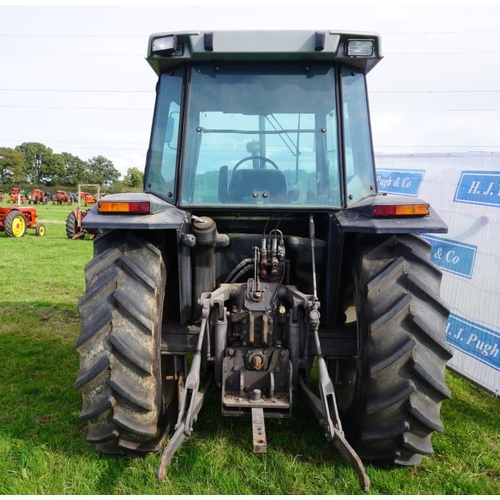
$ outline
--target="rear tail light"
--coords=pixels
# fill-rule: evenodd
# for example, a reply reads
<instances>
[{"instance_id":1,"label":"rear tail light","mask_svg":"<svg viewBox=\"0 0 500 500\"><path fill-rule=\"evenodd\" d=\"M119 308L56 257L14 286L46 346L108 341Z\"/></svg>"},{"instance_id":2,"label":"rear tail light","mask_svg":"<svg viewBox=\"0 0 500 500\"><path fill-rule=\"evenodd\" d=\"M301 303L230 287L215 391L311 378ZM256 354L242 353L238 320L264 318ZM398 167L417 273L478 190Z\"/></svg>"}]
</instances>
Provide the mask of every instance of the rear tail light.
<instances>
[{"instance_id":1,"label":"rear tail light","mask_svg":"<svg viewBox=\"0 0 500 500\"><path fill-rule=\"evenodd\" d=\"M118 214L122 213L143 214L150 214L150 202L125 202L103 201L98 202L98 213L109 213Z\"/></svg>"},{"instance_id":2,"label":"rear tail light","mask_svg":"<svg viewBox=\"0 0 500 500\"><path fill-rule=\"evenodd\" d=\"M373 205L373 217L386 217L409 216L424 216L429 215L430 211L430 205L426 203L422 204L415 204L393 205L386 204L382 205Z\"/></svg>"}]
</instances>

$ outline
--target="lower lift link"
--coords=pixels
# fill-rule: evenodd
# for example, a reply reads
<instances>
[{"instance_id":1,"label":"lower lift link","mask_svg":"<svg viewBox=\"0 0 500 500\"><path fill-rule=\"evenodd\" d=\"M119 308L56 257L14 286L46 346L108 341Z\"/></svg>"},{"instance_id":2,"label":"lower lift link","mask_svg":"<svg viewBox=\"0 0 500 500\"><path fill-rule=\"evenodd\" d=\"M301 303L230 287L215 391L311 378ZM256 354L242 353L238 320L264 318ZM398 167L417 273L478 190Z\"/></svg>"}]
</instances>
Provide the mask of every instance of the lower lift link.
<instances>
[{"instance_id":1,"label":"lower lift link","mask_svg":"<svg viewBox=\"0 0 500 500\"><path fill-rule=\"evenodd\" d=\"M322 351L319 338L320 313L319 308L320 304L317 298L315 263L315 236L314 221L311 214L309 223L312 255L313 287L313 300L308 303L308 317L309 329L313 336L315 344L318 364L319 382L319 397L312 392L301 375L297 380L305 395L328 440L332 441L337 450L351 465L358 476L359 482L363 491L367 491L370 487L370 480L365 471L361 459L347 441L341 426L334 389ZM185 438L191 434L193 425L214 379L210 378L200 390L200 380L202 349L204 337L209 331L209 318L211 307L220 306L223 300L217 297L217 292L202 294L200 302L202 306L202 319L196 351L182 393L182 399L180 403L180 410L175 432L163 452L160 465L157 471L157 477L162 482L166 477L166 467L170 460ZM252 406L251 410L253 437L253 452L262 453L267 451L264 415L264 408L259 406L260 396L260 390L254 390L252 396Z\"/></svg>"},{"instance_id":2,"label":"lower lift link","mask_svg":"<svg viewBox=\"0 0 500 500\"><path fill-rule=\"evenodd\" d=\"M321 426L324 427L327 439L333 441L334 445L340 453L351 465L357 474L362 490L366 491L370 488L371 482L364 469L361 459L350 445L346 439L341 424L334 389L322 351L319 336L319 324L320 320L319 305L317 298L316 273L315 266L315 228L313 216L309 217L309 227L312 258L313 293L317 307L313 307L309 312L309 326L313 334L316 349L318 365L319 389L320 397L318 398L308 387L301 376L299 382Z\"/></svg>"}]
</instances>

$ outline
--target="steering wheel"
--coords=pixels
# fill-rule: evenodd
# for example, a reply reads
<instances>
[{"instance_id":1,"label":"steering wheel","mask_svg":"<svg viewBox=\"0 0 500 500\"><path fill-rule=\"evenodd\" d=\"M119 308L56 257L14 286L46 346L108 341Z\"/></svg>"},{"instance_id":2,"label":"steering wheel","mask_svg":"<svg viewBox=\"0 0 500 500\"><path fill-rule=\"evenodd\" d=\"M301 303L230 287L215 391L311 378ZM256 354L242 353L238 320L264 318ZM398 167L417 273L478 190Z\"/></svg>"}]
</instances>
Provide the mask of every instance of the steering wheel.
<instances>
[{"instance_id":1,"label":"steering wheel","mask_svg":"<svg viewBox=\"0 0 500 500\"><path fill-rule=\"evenodd\" d=\"M248 161L257 159L262 161L265 163L267 162L271 164L275 169L279 170L279 168L275 162L266 157L262 156L249 156L237 162L233 168L233 173L238 169L240 165Z\"/></svg>"}]
</instances>

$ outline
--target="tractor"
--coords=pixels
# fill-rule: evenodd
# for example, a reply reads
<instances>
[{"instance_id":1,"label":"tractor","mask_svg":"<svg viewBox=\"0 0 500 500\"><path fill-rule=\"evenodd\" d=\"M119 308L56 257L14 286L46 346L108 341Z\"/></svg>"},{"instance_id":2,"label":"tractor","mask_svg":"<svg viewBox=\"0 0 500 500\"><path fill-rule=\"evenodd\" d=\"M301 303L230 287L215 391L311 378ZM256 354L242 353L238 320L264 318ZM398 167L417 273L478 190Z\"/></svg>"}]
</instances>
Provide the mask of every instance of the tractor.
<instances>
[{"instance_id":1,"label":"tractor","mask_svg":"<svg viewBox=\"0 0 500 500\"><path fill-rule=\"evenodd\" d=\"M12 187L9 193L9 198L6 203L12 203L18 205L22 203L23 204L27 204L28 200L26 190L21 190L21 189L17 187Z\"/></svg>"},{"instance_id":2,"label":"tractor","mask_svg":"<svg viewBox=\"0 0 500 500\"><path fill-rule=\"evenodd\" d=\"M82 203L86 208L90 204L95 204L100 197L100 184L79 184L77 198L78 206L68 214L66 221L66 234L69 239L85 239L85 234L89 234L91 240L104 232L100 229L82 227L82 221L90 210L82 210ZM88 187L90 186L96 189L96 196L81 190L82 187Z\"/></svg>"},{"instance_id":3,"label":"tractor","mask_svg":"<svg viewBox=\"0 0 500 500\"><path fill-rule=\"evenodd\" d=\"M62 204L72 205L73 201L74 201L72 197L68 192L60 190L57 190L55 194L52 197L53 204L63 205Z\"/></svg>"},{"instance_id":4,"label":"tractor","mask_svg":"<svg viewBox=\"0 0 500 500\"><path fill-rule=\"evenodd\" d=\"M35 229L35 233L37 236L41 236L45 235L46 229L44 224L40 222L37 222L38 216L37 212L35 208L16 206L18 207L0 207L0 230L5 232L6 236L18 238L25 235L27 229Z\"/></svg>"},{"instance_id":5,"label":"tractor","mask_svg":"<svg viewBox=\"0 0 500 500\"><path fill-rule=\"evenodd\" d=\"M94 239L98 235L102 234L103 231L100 229L85 227L82 226L82 222L85 217L88 214L89 210L83 210L78 206L69 213L66 219L66 234L69 239L84 239L86 234L90 235L90 239Z\"/></svg>"},{"instance_id":6,"label":"tractor","mask_svg":"<svg viewBox=\"0 0 500 500\"><path fill-rule=\"evenodd\" d=\"M87 207L96 203L97 203L97 196L87 192L81 192L80 194L83 199L84 206Z\"/></svg>"},{"instance_id":7,"label":"tractor","mask_svg":"<svg viewBox=\"0 0 500 500\"><path fill-rule=\"evenodd\" d=\"M49 199L49 197L46 192L40 189L33 189L29 195L28 200L29 204L33 203L36 204L47 204Z\"/></svg>"},{"instance_id":8,"label":"tractor","mask_svg":"<svg viewBox=\"0 0 500 500\"><path fill-rule=\"evenodd\" d=\"M157 33L149 38L147 60L158 76L156 101L142 193L107 194L88 212L81 225L105 231L94 242L94 257L85 267L86 289L78 304L82 327L74 346L81 360L75 387L82 395L81 419L88 423L87 439L102 453L133 455L163 450L156 477L165 479L169 461L182 442L190 436L207 396L219 398L222 417L248 417L253 430L253 452L267 451L266 418L292 418L293 404L306 404L333 445L354 468L363 491L371 485L363 464L414 466L433 451L431 433L444 430L440 415L441 403L451 396L445 382L445 367L452 354L444 337L449 308L440 296L441 271L431 261L430 247L420 233L447 233L447 226L425 200L378 193L365 77L382 58L379 34L328 31L233 31Z\"/></svg>"}]
</instances>

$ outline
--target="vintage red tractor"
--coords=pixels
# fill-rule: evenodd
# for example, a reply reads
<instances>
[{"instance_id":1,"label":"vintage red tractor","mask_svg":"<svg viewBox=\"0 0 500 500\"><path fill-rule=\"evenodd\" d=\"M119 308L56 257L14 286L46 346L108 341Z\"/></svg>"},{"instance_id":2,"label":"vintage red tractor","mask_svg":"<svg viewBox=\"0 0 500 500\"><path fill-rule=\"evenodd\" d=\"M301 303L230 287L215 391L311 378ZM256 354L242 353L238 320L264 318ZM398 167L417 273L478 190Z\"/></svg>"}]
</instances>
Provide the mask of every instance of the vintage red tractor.
<instances>
[{"instance_id":1,"label":"vintage red tractor","mask_svg":"<svg viewBox=\"0 0 500 500\"><path fill-rule=\"evenodd\" d=\"M79 207L77 207L68 214L66 221L66 234L69 239L84 239L86 234L89 234L91 240L92 239L103 232L101 229L86 228L82 228L82 221L89 211L90 210L83 210Z\"/></svg>"},{"instance_id":2,"label":"vintage red tractor","mask_svg":"<svg viewBox=\"0 0 500 500\"><path fill-rule=\"evenodd\" d=\"M56 204L61 205L64 203L68 205L70 205L73 203L73 199L69 193L65 191L59 190L58 189L54 195L53 195L52 199L55 205Z\"/></svg>"},{"instance_id":3,"label":"vintage red tractor","mask_svg":"<svg viewBox=\"0 0 500 500\"><path fill-rule=\"evenodd\" d=\"M100 185L96 184L78 184L78 206L68 214L66 221L66 234L69 239L81 239L85 238L85 234L89 234L91 240L103 232L101 229L86 228L82 228L82 221L89 211L81 208L83 204L86 208L90 205L94 205L100 197ZM95 196L82 190L83 187L93 187L96 191Z\"/></svg>"},{"instance_id":4,"label":"vintage red tractor","mask_svg":"<svg viewBox=\"0 0 500 500\"><path fill-rule=\"evenodd\" d=\"M33 203L36 204L47 204L49 199L45 192L43 190L39 189L33 189L29 195L28 200L29 204Z\"/></svg>"},{"instance_id":5,"label":"vintage red tractor","mask_svg":"<svg viewBox=\"0 0 500 500\"><path fill-rule=\"evenodd\" d=\"M26 195L24 191L17 187L12 187L9 193L9 199L6 201L9 203L19 204L21 203L26 204L28 201Z\"/></svg>"},{"instance_id":6,"label":"vintage red tractor","mask_svg":"<svg viewBox=\"0 0 500 500\"><path fill-rule=\"evenodd\" d=\"M83 202L84 206L87 207L90 205L94 205L97 201L97 196L87 192L81 192L80 195L81 202Z\"/></svg>"},{"instance_id":7,"label":"vintage red tractor","mask_svg":"<svg viewBox=\"0 0 500 500\"><path fill-rule=\"evenodd\" d=\"M0 231L5 231L6 236L19 238L24 236L27 229L35 229L35 234L38 236L43 236L46 230L45 226L42 222L37 222L38 215L35 208L16 206L18 207L0 207Z\"/></svg>"}]
</instances>

